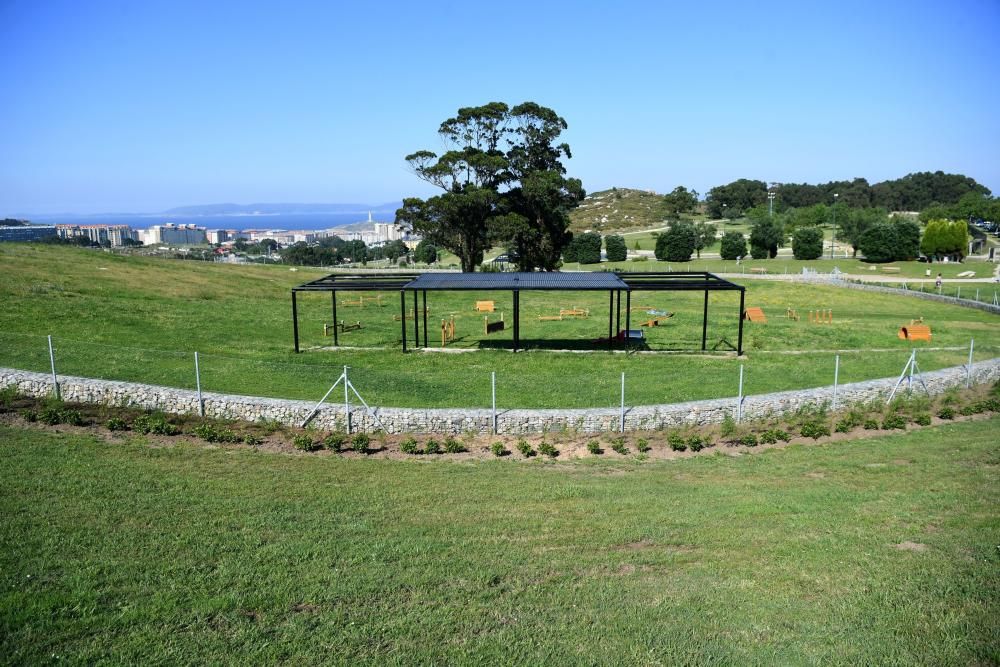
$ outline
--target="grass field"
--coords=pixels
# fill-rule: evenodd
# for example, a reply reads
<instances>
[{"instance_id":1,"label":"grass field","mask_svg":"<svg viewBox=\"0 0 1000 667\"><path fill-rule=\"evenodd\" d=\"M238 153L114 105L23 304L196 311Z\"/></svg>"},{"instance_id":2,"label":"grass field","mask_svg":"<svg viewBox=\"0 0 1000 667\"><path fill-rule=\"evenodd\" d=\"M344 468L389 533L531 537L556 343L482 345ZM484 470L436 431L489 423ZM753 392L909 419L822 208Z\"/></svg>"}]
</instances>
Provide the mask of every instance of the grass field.
<instances>
[{"instance_id":1,"label":"grass field","mask_svg":"<svg viewBox=\"0 0 1000 667\"><path fill-rule=\"evenodd\" d=\"M189 446L153 447L138 438L114 444L89 437L0 427L0 651L8 663L464 664L996 664L1000 657L1000 591L998 573L1000 461L996 418L880 438L784 449L737 457L719 455L672 462L515 463L434 463L310 457Z\"/></svg>"},{"instance_id":2,"label":"grass field","mask_svg":"<svg viewBox=\"0 0 1000 667\"><path fill-rule=\"evenodd\" d=\"M120 256L77 249L9 244L0 247L0 300L0 365L44 372L50 368L45 334L54 335L58 371L67 374L194 388L193 351L200 351L203 390L318 400L339 374L341 365L352 365L352 378L367 400L378 405L423 406L489 406L490 371L497 371L500 407L596 407L617 405L621 372L627 375L627 401L633 405L735 395L740 363L746 366L747 392L756 393L830 384L834 350L854 350L842 354L840 381L846 382L898 374L911 346L895 337L898 326L923 316L934 330L933 348L920 352L921 367L926 370L965 362L970 337L976 340L977 360L995 356L1000 346L1000 328L994 315L948 305L813 285L748 281L747 306L762 306L771 318L766 325L746 325L746 360L729 356L582 354L539 351L522 354L486 350L473 354L399 353L398 295L386 294L382 307L340 308L338 315L348 321L362 320L364 329L343 335L342 345L386 345L389 349L292 352L289 288L324 273L277 266L239 266ZM522 338L537 348L589 346L590 339L607 335L607 295L527 293L522 298ZM648 330L650 349L698 350L701 342L701 295L638 293L634 299L633 325L647 318L645 306L676 313L662 326ZM511 306L509 294L455 294L431 298L430 340L440 342L434 323L455 312L458 350L510 344L511 332L483 336L483 315L471 311L476 298L490 298L509 319ZM331 320L329 295L305 295L299 300L303 347L330 346L321 325ZM736 343L738 296L718 293L710 299L709 347L723 339ZM589 319L541 322L536 318L572 306L592 309ZM829 327L805 322L809 308L832 308L835 322ZM796 308L803 318L797 323L783 318L786 307Z\"/></svg>"}]
</instances>

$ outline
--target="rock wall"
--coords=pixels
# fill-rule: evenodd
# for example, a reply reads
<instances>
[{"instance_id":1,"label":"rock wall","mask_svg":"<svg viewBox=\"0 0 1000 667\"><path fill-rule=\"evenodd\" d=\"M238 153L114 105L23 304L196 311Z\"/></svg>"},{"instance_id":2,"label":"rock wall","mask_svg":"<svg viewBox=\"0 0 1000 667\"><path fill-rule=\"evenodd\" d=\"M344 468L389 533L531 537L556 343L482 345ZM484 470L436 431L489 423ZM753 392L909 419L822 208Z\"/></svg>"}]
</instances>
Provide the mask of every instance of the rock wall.
<instances>
[{"instance_id":1,"label":"rock wall","mask_svg":"<svg viewBox=\"0 0 1000 667\"><path fill-rule=\"evenodd\" d=\"M198 396L194 391L134 383L60 376L59 387L63 400L74 402L134 407L178 414L199 414ZM361 406L352 406L351 429L370 431L381 428L390 433L462 433L470 431L489 433L492 429L492 415L490 409L375 408L375 417L366 413ZM497 412L497 432L501 434L534 434L565 429L588 433L619 430L621 417L619 409L501 410ZM305 401L204 393L202 399L205 415L212 418L251 421L272 420L291 425L300 425L313 410L315 403ZM718 423L727 415L735 416L737 399L731 398L625 408L625 430L650 430L673 426ZM748 420L791 413L806 405L833 404L833 387L824 387L743 397L743 419ZM20 394L40 397L52 395L52 380L49 374L0 368L0 388L16 385ZM838 389L838 406L887 398L898 378L882 379L842 385ZM966 383L967 367L959 366L922 374L929 392L935 394ZM324 404L311 423L321 429L343 428L346 422L343 406ZM977 384L1000 380L1000 357L972 365L972 381Z\"/></svg>"}]
</instances>

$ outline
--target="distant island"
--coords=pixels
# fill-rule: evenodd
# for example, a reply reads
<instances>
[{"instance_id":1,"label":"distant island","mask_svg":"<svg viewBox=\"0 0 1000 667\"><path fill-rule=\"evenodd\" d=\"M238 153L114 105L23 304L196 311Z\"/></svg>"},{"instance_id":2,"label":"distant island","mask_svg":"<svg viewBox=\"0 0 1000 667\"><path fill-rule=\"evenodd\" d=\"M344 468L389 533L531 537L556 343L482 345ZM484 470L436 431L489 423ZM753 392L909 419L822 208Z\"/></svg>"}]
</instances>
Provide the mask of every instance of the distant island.
<instances>
[{"instance_id":1,"label":"distant island","mask_svg":"<svg viewBox=\"0 0 1000 667\"><path fill-rule=\"evenodd\" d=\"M370 211L376 213L395 212L402 204L398 202L391 202L376 205L352 203L343 204L339 203L259 203L243 204L225 203L176 207L163 212L162 215L192 216L213 215L285 215L308 214L363 214Z\"/></svg>"}]
</instances>

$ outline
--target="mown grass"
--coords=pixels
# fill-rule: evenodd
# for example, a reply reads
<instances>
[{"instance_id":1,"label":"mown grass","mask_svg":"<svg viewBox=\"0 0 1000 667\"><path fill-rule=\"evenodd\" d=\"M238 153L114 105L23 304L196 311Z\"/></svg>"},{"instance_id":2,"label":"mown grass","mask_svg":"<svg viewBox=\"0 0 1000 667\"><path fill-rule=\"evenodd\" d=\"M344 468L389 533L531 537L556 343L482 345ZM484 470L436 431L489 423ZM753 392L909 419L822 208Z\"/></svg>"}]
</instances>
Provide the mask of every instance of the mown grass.
<instances>
[{"instance_id":1,"label":"mown grass","mask_svg":"<svg viewBox=\"0 0 1000 667\"><path fill-rule=\"evenodd\" d=\"M92 438L0 427L0 654L13 665L44 662L308 664L994 664L1000 659L998 475L997 418L893 436L732 457L724 455L661 463L428 463L333 459L190 447L151 447L139 438L112 444Z\"/></svg>"},{"instance_id":2,"label":"mown grass","mask_svg":"<svg viewBox=\"0 0 1000 667\"><path fill-rule=\"evenodd\" d=\"M638 405L735 395L740 364L746 367L746 389L750 394L831 384L834 351L842 349L841 383L898 374L912 345L895 337L899 326L922 316L935 332L931 348L965 348L974 336L978 360L995 356L1000 340L996 315L949 305L822 286L747 280L747 306L762 306L770 319L766 325L748 324L745 329L746 360L728 356L584 354L537 351L517 355L489 349L471 354L400 354L399 294L384 294L383 306L339 307L340 319L362 322L363 329L341 335L341 345L386 347L366 350L313 350L333 343L322 335L323 323L332 321L328 294L307 294L300 297L300 333L305 354L293 354L289 288L324 272L271 266L237 266L118 256L85 250L6 244L0 248L0 300L0 365L39 371L50 369L45 334L53 335L59 373L195 388L193 351L199 351L203 390L318 400L347 364L365 400L378 405L423 406L489 406L490 373L496 371L499 407L596 407L618 405L621 373L627 373L627 404ZM522 341L538 350L548 347L593 348L592 339L608 335L607 294L525 292L522 297ZM646 307L676 313L660 327L647 329L650 350L697 351L701 345L701 294L635 294L632 326L649 318ZM471 310L475 299L491 299L509 322L513 309L509 293L431 295L429 331L432 346L440 347L440 318L455 316L458 337L451 349L471 349L510 346L511 331L484 336L482 315ZM738 295L717 292L710 297L708 346L737 340ZM965 349L926 350L918 357L924 371L965 362ZM573 306L592 310L590 319L541 321L537 318ZM833 309L834 323L826 327L807 323L809 309ZM798 323L782 317L789 306L801 314ZM412 319L406 333L412 345Z\"/></svg>"}]
</instances>

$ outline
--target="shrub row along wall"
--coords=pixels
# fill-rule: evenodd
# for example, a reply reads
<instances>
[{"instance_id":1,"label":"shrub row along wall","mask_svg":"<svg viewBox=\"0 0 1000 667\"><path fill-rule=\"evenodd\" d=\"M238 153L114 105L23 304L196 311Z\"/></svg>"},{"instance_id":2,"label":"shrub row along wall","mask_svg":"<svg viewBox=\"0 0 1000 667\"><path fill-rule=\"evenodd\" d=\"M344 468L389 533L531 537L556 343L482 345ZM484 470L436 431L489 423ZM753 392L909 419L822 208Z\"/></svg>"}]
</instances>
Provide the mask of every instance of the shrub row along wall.
<instances>
[{"instance_id":1,"label":"shrub row along wall","mask_svg":"<svg viewBox=\"0 0 1000 667\"><path fill-rule=\"evenodd\" d=\"M141 384L62 376L58 379L61 395L65 401L141 408L179 414L198 414L198 397L195 391ZM499 434L528 434L567 429L588 433L619 430L620 424L619 409L498 410L497 425ZM376 408L376 412L383 427L390 433L462 433L470 431L489 433L492 429L492 412L487 409ZM206 417L249 421L272 420L291 425L300 425L314 407L313 402L208 393L203 393L203 403ZM720 423L726 415L735 416L736 398L628 408L625 417L625 430L649 430L667 427ZM833 387L827 387L744 397L743 418L749 420L791 413L806 405L833 404ZM52 396L52 379L47 374L0 368L0 388L15 385L21 394L38 397ZM887 399L898 378L886 378L839 386L838 405ZM953 387L964 387L967 379L967 367L960 366L922 374L923 379L932 395ZM319 429L343 428L345 415L343 405L324 405L311 423ZM1000 358L973 364L972 379L975 384L995 382L1000 376ZM380 425L359 406L352 406L352 428L373 432Z\"/></svg>"}]
</instances>

